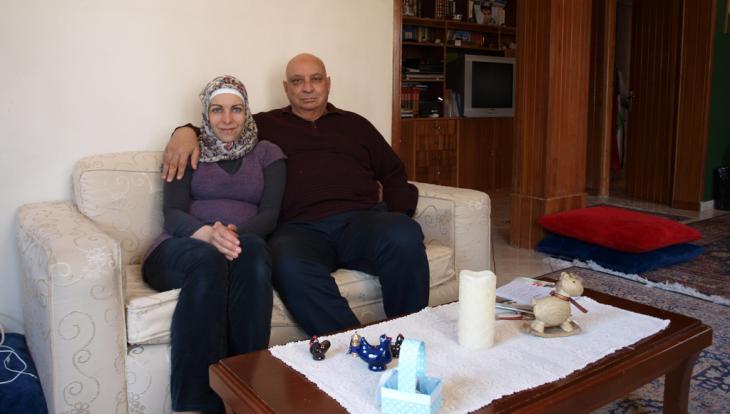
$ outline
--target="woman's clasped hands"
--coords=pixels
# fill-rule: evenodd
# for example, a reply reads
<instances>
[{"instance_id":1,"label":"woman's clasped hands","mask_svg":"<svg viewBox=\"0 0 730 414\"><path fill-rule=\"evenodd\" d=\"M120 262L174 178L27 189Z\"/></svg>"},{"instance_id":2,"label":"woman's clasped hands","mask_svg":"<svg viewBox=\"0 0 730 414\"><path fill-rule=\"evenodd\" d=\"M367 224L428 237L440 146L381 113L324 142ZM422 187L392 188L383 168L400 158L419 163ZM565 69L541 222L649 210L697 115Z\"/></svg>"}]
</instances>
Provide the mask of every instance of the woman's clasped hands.
<instances>
[{"instance_id":1,"label":"woman's clasped hands","mask_svg":"<svg viewBox=\"0 0 730 414\"><path fill-rule=\"evenodd\" d=\"M225 225L218 220L212 225L206 225L197 230L191 237L210 243L222 254L230 261L235 260L241 252L240 241L237 232L237 227L232 224Z\"/></svg>"}]
</instances>

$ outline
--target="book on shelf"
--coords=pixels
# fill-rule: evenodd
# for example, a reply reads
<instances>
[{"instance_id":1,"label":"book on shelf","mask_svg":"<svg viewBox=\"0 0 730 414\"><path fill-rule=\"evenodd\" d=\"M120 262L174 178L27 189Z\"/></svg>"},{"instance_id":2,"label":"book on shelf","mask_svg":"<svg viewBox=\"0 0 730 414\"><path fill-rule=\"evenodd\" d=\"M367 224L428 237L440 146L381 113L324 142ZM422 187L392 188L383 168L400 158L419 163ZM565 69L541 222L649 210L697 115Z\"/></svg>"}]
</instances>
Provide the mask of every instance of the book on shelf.
<instances>
[{"instance_id":1,"label":"book on shelf","mask_svg":"<svg viewBox=\"0 0 730 414\"><path fill-rule=\"evenodd\" d=\"M443 74L443 63L418 63L417 66L407 66L407 64L403 64L403 73L416 74Z\"/></svg>"},{"instance_id":2,"label":"book on shelf","mask_svg":"<svg viewBox=\"0 0 730 414\"><path fill-rule=\"evenodd\" d=\"M435 0L435 4L434 17L437 19L442 19L446 17L447 13L447 0Z\"/></svg>"},{"instance_id":3,"label":"book on shelf","mask_svg":"<svg viewBox=\"0 0 730 414\"><path fill-rule=\"evenodd\" d=\"M403 110L409 111L412 113L417 113L419 109L420 96L422 88L417 85L415 86L401 86L401 114L403 115Z\"/></svg>"},{"instance_id":4,"label":"book on shelf","mask_svg":"<svg viewBox=\"0 0 730 414\"><path fill-rule=\"evenodd\" d=\"M475 32L471 34L470 44L480 47L484 46L485 41L485 37L483 33L479 32Z\"/></svg>"},{"instance_id":5,"label":"book on shelf","mask_svg":"<svg viewBox=\"0 0 730 414\"><path fill-rule=\"evenodd\" d=\"M470 31L460 30L455 30L453 33L453 38L454 40L458 39L464 42L468 43L471 39L472 34Z\"/></svg>"},{"instance_id":6,"label":"book on shelf","mask_svg":"<svg viewBox=\"0 0 730 414\"><path fill-rule=\"evenodd\" d=\"M452 91L453 100L455 104L457 112L459 117L463 117L464 116L463 107L462 94L456 91Z\"/></svg>"},{"instance_id":7,"label":"book on shelf","mask_svg":"<svg viewBox=\"0 0 730 414\"><path fill-rule=\"evenodd\" d=\"M413 26L403 26L402 35L402 40L405 41L417 41L418 37L417 27Z\"/></svg>"},{"instance_id":8,"label":"book on shelf","mask_svg":"<svg viewBox=\"0 0 730 414\"><path fill-rule=\"evenodd\" d=\"M421 81L442 81L446 78L443 73L439 74L429 73L407 73L402 75L404 80Z\"/></svg>"},{"instance_id":9,"label":"book on shelf","mask_svg":"<svg viewBox=\"0 0 730 414\"><path fill-rule=\"evenodd\" d=\"M434 40L434 33L431 27L424 27L408 25L404 25L402 31L402 40L404 41L419 42L423 43L438 42L438 40Z\"/></svg>"},{"instance_id":10,"label":"book on shelf","mask_svg":"<svg viewBox=\"0 0 730 414\"><path fill-rule=\"evenodd\" d=\"M455 103L454 96L451 89L445 89L444 94L444 117L458 117L458 112Z\"/></svg>"}]
</instances>

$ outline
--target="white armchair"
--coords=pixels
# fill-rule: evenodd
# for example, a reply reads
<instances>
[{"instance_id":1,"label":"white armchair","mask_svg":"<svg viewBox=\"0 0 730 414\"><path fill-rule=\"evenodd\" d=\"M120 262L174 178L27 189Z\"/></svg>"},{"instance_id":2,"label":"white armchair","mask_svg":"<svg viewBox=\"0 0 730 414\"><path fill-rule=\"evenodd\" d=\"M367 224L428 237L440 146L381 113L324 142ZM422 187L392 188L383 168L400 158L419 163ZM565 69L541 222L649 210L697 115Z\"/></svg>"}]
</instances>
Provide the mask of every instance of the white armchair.
<instances>
[{"instance_id":1,"label":"white armchair","mask_svg":"<svg viewBox=\"0 0 730 414\"><path fill-rule=\"evenodd\" d=\"M150 242L161 230L162 181L160 177L161 152L128 152L87 157L78 162L73 173L73 201L49 202L24 205L19 210L16 230L23 273L23 307L26 337L40 376L50 412L79 414L94 413L170 413L169 382L169 329L178 291L156 292L143 283L140 270L141 258ZM490 223L490 201L487 195L477 191L418 183L419 201L415 217L423 229L431 273L430 306L457 300L458 274L461 269L483 270L491 268ZM362 323L385 319L378 280L364 273L341 269L334 273L339 287ZM275 293L271 337L272 345L305 338L305 334L292 321L287 311Z\"/></svg>"}]
</instances>

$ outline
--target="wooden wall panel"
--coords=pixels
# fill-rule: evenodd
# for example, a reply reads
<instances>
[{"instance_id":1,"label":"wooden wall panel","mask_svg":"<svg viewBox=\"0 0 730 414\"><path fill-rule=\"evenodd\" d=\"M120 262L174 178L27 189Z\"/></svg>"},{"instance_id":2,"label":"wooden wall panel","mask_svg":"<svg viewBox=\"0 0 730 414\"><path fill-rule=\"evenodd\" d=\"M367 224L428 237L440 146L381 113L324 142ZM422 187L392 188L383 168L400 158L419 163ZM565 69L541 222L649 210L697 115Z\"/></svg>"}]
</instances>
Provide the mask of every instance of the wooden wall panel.
<instances>
[{"instance_id":1,"label":"wooden wall panel","mask_svg":"<svg viewBox=\"0 0 730 414\"><path fill-rule=\"evenodd\" d=\"M613 70L616 32L615 28L616 20L616 0L593 0L592 17L588 114L586 184L586 188L589 193L604 196L609 196L611 144L613 136L614 82L614 75Z\"/></svg>"},{"instance_id":2,"label":"wooden wall panel","mask_svg":"<svg viewBox=\"0 0 730 414\"><path fill-rule=\"evenodd\" d=\"M715 8L716 2L712 0L684 1L681 45L682 49L679 71L679 79L680 85L677 108L676 141L674 156L674 172L671 205L677 208L697 210L703 197L705 160L706 155L712 58L714 40Z\"/></svg>"},{"instance_id":3,"label":"wooden wall panel","mask_svg":"<svg viewBox=\"0 0 730 414\"><path fill-rule=\"evenodd\" d=\"M588 95L588 80L591 3L577 0L536 1L520 2L518 9L518 22L524 17L526 21L518 26L517 75L517 111L515 121L515 192L544 197L585 191L585 177L575 171L585 171L586 138Z\"/></svg>"},{"instance_id":4,"label":"wooden wall panel","mask_svg":"<svg viewBox=\"0 0 730 414\"><path fill-rule=\"evenodd\" d=\"M496 162L497 166L497 171L496 188L503 189L511 189L513 185L513 178L512 169L513 171L512 159L514 140L514 118L499 118L495 126L496 128L495 132L497 137L497 146L496 150L497 158Z\"/></svg>"},{"instance_id":5,"label":"wooden wall panel","mask_svg":"<svg viewBox=\"0 0 730 414\"><path fill-rule=\"evenodd\" d=\"M672 190L671 183L673 172L674 134L676 122L675 111L679 77L679 44L681 25L682 0L642 0L633 2L631 61L631 88L634 93L632 111L630 115L626 148L626 191L628 196L669 205Z\"/></svg>"},{"instance_id":6,"label":"wooden wall panel","mask_svg":"<svg viewBox=\"0 0 730 414\"><path fill-rule=\"evenodd\" d=\"M496 189L511 189L512 175L512 144L514 132L512 118L464 118L459 120L459 148L458 152L459 178L458 183L459 187L475 189L486 192Z\"/></svg>"},{"instance_id":7,"label":"wooden wall panel","mask_svg":"<svg viewBox=\"0 0 730 414\"><path fill-rule=\"evenodd\" d=\"M512 192L535 195L544 194L544 182L541 178L545 170L545 144L547 140L548 104L548 91L550 76L549 56L550 52L549 42L550 18L550 1L522 0L517 7L517 53L516 80L515 145L513 155L514 187Z\"/></svg>"},{"instance_id":8,"label":"wooden wall panel","mask_svg":"<svg viewBox=\"0 0 730 414\"><path fill-rule=\"evenodd\" d=\"M585 202L585 176L591 9L592 2L581 0L521 0L517 8L517 42L519 46L517 50L517 90L515 126L514 176L511 216L511 244L523 247L533 247L544 234L537 224L539 217L556 211L583 206Z\"/></svg>"},{"instance_id":9,"label":"wooden wall panel","mask_svg":"<svg viewBox=\"0 0 730 414\"><path fill-rule=\"evenodd\" d=\"M553 0L551 4L553 18L552 26L558 30L552 30L550 37L550 58L551 76L549 88L548 126L547 169L548 173L544 177L546 184L546 197L553 197L585 192L585 182L586 148L590 39L591 3L581 0Z\"/></svg>"}]
</instances>

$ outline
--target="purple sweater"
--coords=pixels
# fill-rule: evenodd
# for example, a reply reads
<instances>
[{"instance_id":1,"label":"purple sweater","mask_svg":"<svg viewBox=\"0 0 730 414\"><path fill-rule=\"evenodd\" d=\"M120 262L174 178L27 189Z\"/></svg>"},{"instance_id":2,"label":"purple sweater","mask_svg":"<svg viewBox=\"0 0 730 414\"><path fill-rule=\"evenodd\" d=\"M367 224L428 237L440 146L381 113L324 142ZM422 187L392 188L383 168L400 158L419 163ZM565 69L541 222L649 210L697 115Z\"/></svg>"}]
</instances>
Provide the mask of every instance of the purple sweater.
<instances>
[{"instance_id":1,"label":"purple sweater","mask_svg":"<svg viewBox=\"0 0 730 414\"><path fill-rule=\"evenodd\" d=\"M262 141L258 143L251 152L244 156L240 168L234 173L229 173L216 163L200 163L197 169L193 172L190 187L191 202L187 213L204 224L211 224L216 221L220 221L225 224L235 224L239 229L244 227L245 223L257 214L259 205L264 189L264 179L263 170L272 163L285 157L280 148L269 142ZM165 229L152 244L145 255L145 259L160 243L172 237L189 237L197 229L181 228L182 234L171 234Z\"/></svg>"}]
</instances>

